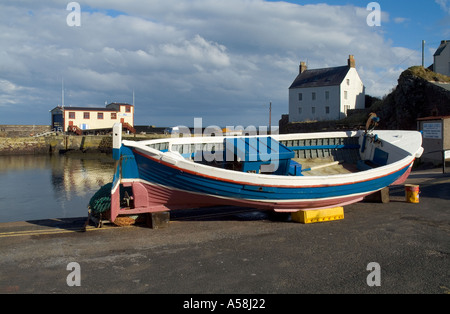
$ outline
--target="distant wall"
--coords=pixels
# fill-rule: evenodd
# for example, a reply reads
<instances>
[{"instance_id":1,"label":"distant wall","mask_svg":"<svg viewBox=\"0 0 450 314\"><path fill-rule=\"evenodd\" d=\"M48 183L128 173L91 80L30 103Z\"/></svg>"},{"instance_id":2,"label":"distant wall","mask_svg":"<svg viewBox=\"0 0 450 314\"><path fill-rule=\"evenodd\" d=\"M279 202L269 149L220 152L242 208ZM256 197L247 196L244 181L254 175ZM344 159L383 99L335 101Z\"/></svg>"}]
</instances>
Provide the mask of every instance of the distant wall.
<instances>
[{"instance_id":1,"label":"distant wall","mask_svg":"<svg viewBox=\"0 0 450 314\"><path fill-rule=\"evenodd\" d=\"M12 155L35 154L49 154L70 152L97 153L112 153L112 135L87 135L83 136L71 135L50 135L52 136L34 137L0 137L0 155ZM142 135L129 135L123 134L123 140L147 140L159 138L166 138L167 136L158 134Z\"/></svg>"},{"instance_id":2,"label":"distant wall","mask_svg":"<svg viewBox=\"0 0 450 314\"><path fill-rule=\"evenodd\" d=\"M47 153L49 152L49 147L46 142L46 138L37 138L29 137L25 138L17 137L5 137L0 140L0 155L30 154L34 154Z\"/></svg>"},{"instance_id":3,"label":"distant wall","mask_svg":"<svg viewBox=\"0 0 450 314\"><path fill-rule=\"evenodd\" d=\"M0 137L28 137L31 135L35 135L37 134L51 131L51 129L50 125L0 125Z\"/></svg>"},{"instance_id":4,"label":"distant wall","mask_svg":"<svg viewBox=\"0 0 450 314\"><path fill-rule=\"evenodd\" d=\"M110 153L112 148L112 140L111 136L61 136L37 137L5 137L0 140L0 155L8 155L41 154L57 153L69 151L94 152Z\"/></svg>"}]
</instances>

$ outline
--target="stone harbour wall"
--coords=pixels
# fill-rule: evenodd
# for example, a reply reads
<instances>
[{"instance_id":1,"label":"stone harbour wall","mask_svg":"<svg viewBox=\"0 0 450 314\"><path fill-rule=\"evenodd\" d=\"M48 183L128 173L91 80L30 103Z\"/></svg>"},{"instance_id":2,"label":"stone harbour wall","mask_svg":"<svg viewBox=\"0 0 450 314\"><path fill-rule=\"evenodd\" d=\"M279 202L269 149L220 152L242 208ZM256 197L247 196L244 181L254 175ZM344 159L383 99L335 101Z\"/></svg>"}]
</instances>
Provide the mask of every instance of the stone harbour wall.
<instances>
[{"instance_id":1,"label":"stone harbour wall","mask_svg":"<svg viewBox=\"0 0 450 314\"><path fill-rule=\"evenodd\" d=\"M13 155L36 154L62 153L74 151L83 153L90 152L110 153L112 149L112 140L111 136L66 136L61 135L57 136L37 137L4 137L0 138L0 155Z\"/></svg>"},{"instance_id":2,"label":"stone harbour wall","mask_svg":"<svg viewBox=\"0 0 450 314\"><path fill-rule=\"evenodd\" d=\"M0 137L0 155L44 154L75 153L112 153L112 135L85 135L81 136L73 135L60 135L54 135L38 137ZM130 134L130 135L123 134L123 140L147 140L161 138L167 138L168 136L159 134L139 135Z\"/></svg>"},{"instance_id":3,"label":"stone harbour wall","mask_svg":"<svg viewBox=\"0 0 450 314\"><path fill-rule=\"evenodd\" d=\"M48 153L49 148L46 143L45 138L36 138L30 137L26 138L16 137L2 137L0 140L0 155L30 154Z\"/></svg>"},{"instance_id":4,"label":"stone harbour wall","mask_svg":"<svg viewBox=\"0 0 450 314\"><path fill-rule=\"evenodd\" d=\"M51 131L51 129L50 125L0 125L0 139L6 137L27 137Z\"/></svg>"}]
</instances>

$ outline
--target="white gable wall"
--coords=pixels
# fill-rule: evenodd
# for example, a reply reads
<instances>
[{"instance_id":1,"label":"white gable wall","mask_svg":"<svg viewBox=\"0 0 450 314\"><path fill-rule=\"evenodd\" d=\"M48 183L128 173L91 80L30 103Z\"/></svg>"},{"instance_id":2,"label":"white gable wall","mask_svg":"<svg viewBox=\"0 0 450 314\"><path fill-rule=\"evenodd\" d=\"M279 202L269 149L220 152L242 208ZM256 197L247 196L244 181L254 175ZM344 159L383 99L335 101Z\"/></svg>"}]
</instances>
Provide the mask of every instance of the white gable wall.
<instances>
[{"instance_id":1,"label":"white gable wall","mask_svg":"<svg viewBox=\"0 0 450 314\"><path fill-rule=\"evenodd\" d=\"M363 84L355 68L350 68L348 73L342 83L340 87L341 98L340 105L340 119L347 117L347 110L352 109L365 109L365 89Z\"/></svg>"},{"instance_id":2,"label":"white gable wall","mask_svg":"<svg viewBox=\"0 0 450 314\"><path fill-rule=\"evenodd\" d=\"M434 72L449 76L450 76L450 43L448 44L447 44L445 49L440 53L440 55L434 57Z\"/></svg>"}]
</instances>

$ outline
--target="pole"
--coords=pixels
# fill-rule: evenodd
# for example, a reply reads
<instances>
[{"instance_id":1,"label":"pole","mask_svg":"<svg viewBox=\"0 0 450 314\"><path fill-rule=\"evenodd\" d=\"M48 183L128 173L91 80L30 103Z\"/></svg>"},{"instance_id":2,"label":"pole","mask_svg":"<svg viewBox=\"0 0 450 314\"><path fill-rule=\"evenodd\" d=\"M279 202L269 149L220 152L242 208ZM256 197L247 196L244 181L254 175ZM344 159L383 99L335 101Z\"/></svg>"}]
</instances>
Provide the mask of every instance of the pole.
<instances>
[{"instance_id":1,"label":"pole","mask_svg":"<svg viewBox=\"0 0 450 314\"><path fill-rule=\"evenodd\" d=\"M424 67L424 63L425 47L425 40L422 40L422 67Z\"/></svg>"},{"instance_id":2,"label":"pole","mask_svg":"<svg viewBox=\"0 0 450 314\"><path fill-rule=\"evenodd\" d=\"M64 80L62 77L62 92L61 96L62 106L64 109Z\"/></svg>"},{"instance_id":3,"label":"pole","mask_svg":"<svg viewBox=\"0 0 450 314\"><path fill-rule=\"evenodd\" d=\"M272 106L272 102L270 102L269 111L269 135L271 135L271 116Z\"/></svg>"}]
</instances>

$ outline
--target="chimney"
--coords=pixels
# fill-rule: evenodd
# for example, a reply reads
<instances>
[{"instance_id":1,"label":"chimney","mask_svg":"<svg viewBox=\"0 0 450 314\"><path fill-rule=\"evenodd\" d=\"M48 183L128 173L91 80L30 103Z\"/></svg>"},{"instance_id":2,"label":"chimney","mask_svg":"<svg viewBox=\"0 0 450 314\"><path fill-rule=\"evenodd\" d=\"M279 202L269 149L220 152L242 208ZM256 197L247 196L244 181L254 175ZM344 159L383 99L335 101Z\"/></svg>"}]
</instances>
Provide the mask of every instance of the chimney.
<instances>
[{"instance_id":1,"label":"chimney","mask_svg":"<svg viewBox=\"0 0 450 314\"><path fill-rule=\"evenodd\" d=\"M307 66L305 62L301 62L300 65L299 70L300 74L306 71L307 70Z\"/></svg>"},{"instance_id":2,"label":"chimney","mask_svg":"<svg viewBox=\"0 0 450 314\"><path fill-rule=\"evenodd\" d=\"M354 68L356 67L356 63L353 55L350 55L348 61L348 65L350 68Z\"/></svg>"}]
</instances>

